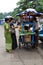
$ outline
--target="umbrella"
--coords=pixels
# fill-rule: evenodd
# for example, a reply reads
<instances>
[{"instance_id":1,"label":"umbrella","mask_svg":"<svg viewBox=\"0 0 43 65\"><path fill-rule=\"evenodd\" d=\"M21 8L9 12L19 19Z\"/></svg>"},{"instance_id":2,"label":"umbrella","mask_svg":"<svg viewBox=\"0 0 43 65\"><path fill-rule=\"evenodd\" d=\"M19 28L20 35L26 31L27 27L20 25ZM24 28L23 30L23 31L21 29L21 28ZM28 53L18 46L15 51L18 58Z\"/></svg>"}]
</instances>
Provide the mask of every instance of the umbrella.
<instances>
[{"instance_id":1,"label":"umbrella","mask_svg":"<svg viewBox=\"0 0 43 65\"><path fill-rule=\"evenodd\" d=\"M23 15L26 14L26 11L22 11L24 12L21 12L21 16L23 13Z\"/></svg>"},{"instance_id":2,"label":"umbrella","mask_svg":"<svg viewBox=\"0 0 43 65\"><path fill-rule=\"evenodd\" d=\"M15 15L20 16L26 14L26 12L24 11L22 12L21 12Z\"/></svg>"},{"instance_id":3,"label":"umbrella","mask_svg":"<svg viewBox=\"0 0 43 65\"><path fill-rule=\"evenodd\" d=\"M21 11L20 13L16 14L16 16L20 16L21 15Z\"/></svg>"},{"instance_id":4,"label":"umbrella","mask_svg":"<svg viewBox=\"0 0 43 65\"><path fill-rule=\"evenodd\" d=\"M33 8L29 8L24 11L17 14L15 15L19 16L23 15L28 14L28 16L31 15L37 17L43 17L43 14L38 12L34 9ZM30 11L30 15L29 13ZM29 17L27 17L27 18L28 18Z\"/></svg>"},{"instance_id":5,"label":"umbrella","mask_svg":"<svg viewBox=\"0 0 43 65\"><path fill-rule=\"evenodd\" d=\"M13 17L9 15L9 16L4 17L8 19L10 18L14 18Z\"/></svg>"},{"instance_id":6,"label":"umbrella","mask_svg":"<svg viewBox=\"0 0 43 65\"><path fill-rule=\"evenodd\" d=\"M36 13L38 12L34 9L30 8L25 10L27 11L25 12L32 12Z\"/></svg>"},{"instance_id":7,"label":"umbrella","mask_svg":"<svg viewBox=\"0 0 43 65\"><path fill-rule=\"evenodd\" d=\"M31 12L30 15L38 17L41 17L42 13L37 12L35 9L31 8L27 9L26 10L27 13Z\"/></svg>"}]
</instances>

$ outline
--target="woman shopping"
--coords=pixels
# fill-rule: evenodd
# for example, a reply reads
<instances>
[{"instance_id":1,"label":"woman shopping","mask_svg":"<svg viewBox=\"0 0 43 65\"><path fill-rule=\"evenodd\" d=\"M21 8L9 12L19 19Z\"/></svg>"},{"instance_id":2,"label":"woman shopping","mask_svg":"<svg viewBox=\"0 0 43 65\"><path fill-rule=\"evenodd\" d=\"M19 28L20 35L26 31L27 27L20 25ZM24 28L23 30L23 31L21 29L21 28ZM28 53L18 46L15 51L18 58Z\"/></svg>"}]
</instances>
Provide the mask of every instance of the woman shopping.
<instances>
[{"instance_id":1,"label":"woman shopping","mask_svg":"<svg viewBox=\"0 0 43 65\"><path fill-rule=\"evenodd\" d=\"M10 26L11 37L12 41L12 50L16 49L17 47L17 42L15 30L16 27L14 25L14 19L12 17L11 21Z\"/></svg>"}]
</instances>

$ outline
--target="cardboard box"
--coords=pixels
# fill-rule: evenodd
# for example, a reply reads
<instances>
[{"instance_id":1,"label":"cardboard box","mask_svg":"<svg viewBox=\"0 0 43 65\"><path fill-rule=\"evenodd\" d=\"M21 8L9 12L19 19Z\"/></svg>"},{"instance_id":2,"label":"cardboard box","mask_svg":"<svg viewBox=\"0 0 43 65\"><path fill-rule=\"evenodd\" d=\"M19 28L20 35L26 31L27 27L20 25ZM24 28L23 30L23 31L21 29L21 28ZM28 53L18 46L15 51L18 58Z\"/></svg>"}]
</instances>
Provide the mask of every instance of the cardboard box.
<instances>
[{"instance_id":1,"label":"cardboard box","mask_svg":"<svg viewBox=\"0 0 43 65\"><path fill-rule=\"evenodd\" d=\"M29 35L25 35L24 37L24 41L27 42L31 42L31 36Z\"/></svg>"}]
</instances>

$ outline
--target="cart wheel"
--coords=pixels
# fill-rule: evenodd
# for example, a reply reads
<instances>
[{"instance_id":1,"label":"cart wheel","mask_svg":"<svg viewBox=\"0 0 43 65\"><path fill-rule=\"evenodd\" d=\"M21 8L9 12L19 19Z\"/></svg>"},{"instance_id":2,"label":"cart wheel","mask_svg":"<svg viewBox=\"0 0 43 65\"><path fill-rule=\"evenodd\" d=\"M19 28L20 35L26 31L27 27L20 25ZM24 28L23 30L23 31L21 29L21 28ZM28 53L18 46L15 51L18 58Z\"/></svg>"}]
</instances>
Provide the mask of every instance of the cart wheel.
<instances>
[{"instance_id":1,"label":"cart wheel","mask_svg":"<svg viewBox=\"0 0 43 65\"><path fill-rule=\"evenodd\" d=\"M19 42L19 49L21 49L21 44Z\"/></svg>"},{"instance_id":2,"label":"cart wheel","mask_svg":"<svg viewBox=\"0 0 43 65\"><path fill-rule=\"evenodd\" d=\"M26 47L28 50L28 43L26 43Z\"/></svg>"}]
</instances>

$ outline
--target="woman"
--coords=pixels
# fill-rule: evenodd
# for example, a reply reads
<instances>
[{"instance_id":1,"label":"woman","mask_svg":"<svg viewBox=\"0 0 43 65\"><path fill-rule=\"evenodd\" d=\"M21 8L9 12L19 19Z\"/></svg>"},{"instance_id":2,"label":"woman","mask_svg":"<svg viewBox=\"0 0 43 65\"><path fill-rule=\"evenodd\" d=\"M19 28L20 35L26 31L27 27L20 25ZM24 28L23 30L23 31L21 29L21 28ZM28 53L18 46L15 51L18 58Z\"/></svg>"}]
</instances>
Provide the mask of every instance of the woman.
<instances>
[{"instance_id":1,"label":"woman","mask_svg":"<svg viewBox=\"0 0 43 65\"><path fill-rule=\"evenodd\" d=\"M4 30L5 39L6 45L6 51L9 51L7 52L11 51L12 47L10 46L12 46L12 42L11 35L9 31L9 19L5 18Z\"/></svg>"},{"instance_id":2,"label":"woman","mask_svg":"<svg viewBox=\"0 0 43 65\"><path fill-rule=\"evenodd\" d=\"M11 23L12 22L11 24L10 22L10 29L11 33L12 43L12 50L13 50L17 48L17 41L15 31L14 21L12 17Z\"/></svg>"}]
</instances>

